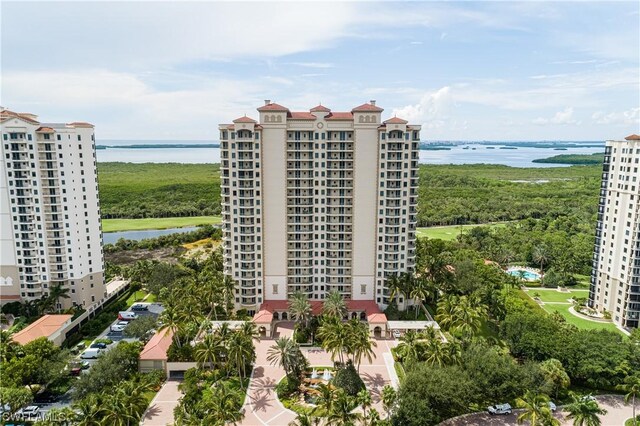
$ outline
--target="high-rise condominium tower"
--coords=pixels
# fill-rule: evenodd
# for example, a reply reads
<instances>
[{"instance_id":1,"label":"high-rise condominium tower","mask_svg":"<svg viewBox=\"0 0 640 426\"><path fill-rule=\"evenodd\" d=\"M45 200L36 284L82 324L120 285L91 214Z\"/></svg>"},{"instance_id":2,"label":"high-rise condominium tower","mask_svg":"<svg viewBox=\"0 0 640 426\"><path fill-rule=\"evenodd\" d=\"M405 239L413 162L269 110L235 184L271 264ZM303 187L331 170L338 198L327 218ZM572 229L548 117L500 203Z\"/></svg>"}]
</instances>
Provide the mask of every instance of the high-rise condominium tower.
<instances>
[{"instance_id":1,"label":"high-rise condominium tower","mask_svg":"<svg viewBox=\"0 0 640 426\"><path fill-rule=\"evenodd\" d=\"M413 269L415 262L415 238L420 128L396 117L382 121L382 109L372 101L346 112L334 112L320 104L307 112L293 112L281 105L266 101L259 109L259 122L245 116L220 126L225 272L237 282L235 300L237 308L245 308L252 314L265 302L287 300L295 291L302 291L313 301L322 301L329 291L338 290L347 301L375 301L381 307L388 303L388 290L385 286L385 277Z\"/></svg>"},{"instance_id":2,"label":"high-rise condominium tower","mask_svg":"<svg viewBox=\"0 0 640 426\"><path fill-rule=\"evenodd\" d=\"M605 151L598 217L589 302L590 307L610 312L613 320L618 325L629 328L638 327L640 318L640 136L632 135L621 141L607 141Z\"/></svg>"},{"instance_id":3,"label":"high-rise condominium tower","mask_svg":"<svg viewBox=\"0 0 640 426\"><path fill-rule=\"evenodd\" d=\"M40 123L35 115L1 109L0 114L1 148L0 175L0 302L36 300L48 295L53 285L69 289L68 298L59 298L61 309L74 303L88 307L104 298L105 294L101 228L93 125L80 122L64 124Z\"/></svg>"}]
</instances>

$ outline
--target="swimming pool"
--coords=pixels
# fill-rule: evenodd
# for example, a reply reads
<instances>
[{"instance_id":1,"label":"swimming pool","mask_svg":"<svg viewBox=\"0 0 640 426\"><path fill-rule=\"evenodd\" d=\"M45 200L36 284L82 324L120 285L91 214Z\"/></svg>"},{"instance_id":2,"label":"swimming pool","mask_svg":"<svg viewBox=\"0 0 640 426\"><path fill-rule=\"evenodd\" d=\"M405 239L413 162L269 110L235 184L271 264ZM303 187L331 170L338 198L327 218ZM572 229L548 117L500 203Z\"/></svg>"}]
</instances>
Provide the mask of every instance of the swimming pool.
<instances>
[{"instance_id":1,"label":"swimming pool","mask_svg":"<svg viewBox=\"0 0 640 426\"><path fill-rule=\"evenodd\" d=\"M526 281L535 281L540 280L540 274L537 273L532 271L527 270L520 268L511 268L506 272L509 274L513 276L519 277L523 277Z\"/></svg>"}]
</instances>

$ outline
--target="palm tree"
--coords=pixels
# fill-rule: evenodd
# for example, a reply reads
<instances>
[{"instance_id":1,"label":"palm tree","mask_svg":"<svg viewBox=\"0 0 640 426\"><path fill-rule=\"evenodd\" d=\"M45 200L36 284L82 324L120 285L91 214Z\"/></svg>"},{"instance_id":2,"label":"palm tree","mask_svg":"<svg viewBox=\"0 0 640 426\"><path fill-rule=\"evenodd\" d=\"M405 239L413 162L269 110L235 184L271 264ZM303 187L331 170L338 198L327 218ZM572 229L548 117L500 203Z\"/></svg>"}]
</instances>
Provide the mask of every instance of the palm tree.
<instances>
[{"instance_id":1,"label":"palm tree","mask_svg":"<svg viewBox=\"0 0 640 426\"><path fill-rule=\"evenodd\" d=\"M194 355L195 360L201 368L204 364L208 364L210 369L212 370L219 356L223 352L225 348L223 343L217 335L207 334L199 345L197 344Z\"/></svg>"},{"instance_id":2,"label":"palm tree","mask_svg":"<svg viewBox=\"0 0 640 426\"><path fill-rule=\"evenodd\" d=\"M382 402L388 418L389 418L396 403L397 395L396 390L392 386L387 384L382 388L381 395Z\"/></svg>"},{"instance_id":3,"label":"palm tree","mask_svg":"<svg viewBox=\"0 0 640 426\"><path fill-rule=\"evenodd\" d=\"M205 396L208 408L206 418L202 419L204 424L224 425L229 424L235 425L244 418L244 414L239 406L238 401L242 401L242 396L236 391L234 391L225 385L219 385L212 388L209 394Z\"/></svg>"},{"instance_id":4,"label":"palm tree","mask_svg":"<svg viewBox=\"0 0 640 426\"><path fill-rule=\"evenodd\" d=\"M337 291L334 290L329 292L323 303L323 314L327 316L333 316L342 319L347 313L347 309L342 295Z\"/></svg>"},{"instance_id":5,"label":"palm tree","mask_svg":"<svg viewBox=\"0 0 640 426\"><path fill-rule=\"evenodd\" d=\"M522 424L526 421L529 421L530 426L545 426L555 424L559 425L560 424L553 416L549 406L549 398L543 394L538 394L528 390L523 397L516 400L517 406L524 409L522 413L518 415L517 420L518 424Z\"/></svg>"},{"instance_id":6,"label":"palm tree","mask_svg":"<svg viewBox=\"0 0 640 426\"><path fill-rule=\"evenodd\" d=\"M347 330L348 336L347 338L354 361L357 365L358 373L362 359L365 358L371 363L376 356L373 348L377 346L376 342L370 339L369 334L369 330L366 324L356 319L353 319L348 322Z\"/></svg>"},{"instance_id":7,"label":"palm tree","mask_svg":"<svg viewBox=\"0 0 640 426\"><path fill-rule=\"evenodd\" d=\"M545 245L537 245L534 249L532 253L532 257L535 262L540 265L541 276L543 276L544 269L544 265L549 262L549 253Z\"/></svg>"},{"instance_id":8,"label":"palm tree","mask_svg":"<svg viewBox=\"0 0 640 426\"><path fill-rule=\"evenodd\" d=\"M333 388L329 385L322 383L320 383L317 388L318 394L316 401L317 406L325 411L325 412L330 413L333 408L333 403L335 399L335 393Z\"/></svg>"},{"instance_id":9,"label":"palm tree","mask_svg":"<svg viewBox=\"0 0 640 426\"><path fill-rule=\"evenodd\" d=\"M397 347L397 352L401 355L403 362L409 364L413 362L419 361L418 334L413 330L409 330L400 338L400 342Z\"/></svg>"},{"instance_id":10,"label":"palm tree","mask_svg":"<svg viewBox=\"0 0 640 426\"><path fill-rule=\"evenodd\" d=\"M233 302L234 298L235 282L230 276L226 275L225 274L222 284L224 295L226 310L227 317L230 318L232 314L234 305Z\"/></svg>"},{"instance_id":11,"label":"palm tree","mask_svg":"<svg viewBox=\"0 0 640 426\"><path fill-rule=\"evenodd\" d=\"M307 414L301 413L299 413L296 418L296 419L292 421L287 425L290 426L313 426L313 417Z\"/></svg>"},{"instance_id":12,"label":"palm tree","mask_svg":"<svg viewBox=\"0 0 640 426\"><path fill-rule=\"evenodd\" d=\"M247 364L251 364L255 359L255 352L252 339L239 332L233 332L228 342L228 362L232 365L236 367L240 378L243 379L245 376L245 371Z\"/></svg>"},{"instance_id":13,"label":"palm tree","mask_svg":"<svg viewBox=\"0 0 640 426\"><path fill-rule=\"evenodd\" d=\"M102 403L102 396L98 394L90 394L86 397L73 403L72 407L77 414L77 422L73 424L80 426L100 426L101 424L100 417L101 419Z\"/></svg>"},{"instance_id":14,"label":"palm tree","mask_svg":"<svg viewBox=\"0 0 640 426\"><path fill-rule=\"evenodd\" d=\"M317 334L318 338L322 340L322 345L325 350L331 354L332 361L333 359L334 361L337 354L340 362L344 364L344 352L348 347L349 343L349 334L347 328L339 317L331 316L327 317L323 317L320 327L318 329Z\"/></svg>"},{"instance_id":15,"label":"palm tree","mask_svg":"<svg viewBox=\"0 0 640 426\"><path fill-rule=\"evenodd\" d=\"M271 365L279 365L285 370L285 374L289 375L292 371L297 357L297 353L299 349L295 343L287 336L276 339L275 344L268 349L267 356L267 361L269 361Z\"/></svg>"},{"instance_id":16,"label":"palm tree","mask_svg":"<svg viewBox=\"0 0 640 426\"><path fill-rule=\"evenodd\" d=\"M52 285L50 289L48 298L54 303L55 303L57 312L60 312L60 309L57 308L61 298L65 299L69 299L70 297L69 293L70 289L62 286L62 284L58 284L56 285Z\"/></svg>"},{"instance_id":17,"label":"palm tree","mask_svg":"<svg viewBox=\"0 0 640 426\"><path fill-rule=\"evenodd\" d=\"M332 408L327 418L327 425L344 426L355 426L358 421L362 419L362 414L354 411L355 405L354 401L350 398L343 389L338 389L335 393L335 399Z\"/></svg>"},{"instance_id":18,"label":"palm tree","mask_svg":"<svg viewBox=\"0 0 640 426\"><path fill-rule=\"evenodd\" d=\"M245 321L242 325L239 330L239 332L249 338L254 339L258 341L260 341L260 333L256 325L253 321Z\"/></svg>"},{"instance_id":19,"label":"palm tree","mask_svg":"<svg viewBox=\"0 0 640 426\"><path fill-rule=\"evenodd\" d=\"M372 404L372 400L371 395L366 389L361 389L358 393L356 397L357 400L359 405L362 406L363 410L363 414L366 418L367 414L367 409L370 408Z\"/></svg>"},{"instance_id":20,"label":"palm tree","mask_svg":"<svg viewBox=\"0 0 640 426\"><path fill-rule=\"evenodd\" d=\"M625 378L624 383L617 386L616 388L625 392L625 403L629 403L630 399L632 402L632 411L633 425L637 426L638 420L636 414L636 398L640 396L640 375L633 375Z\"/></svg>"},{"instance_id":21,"label":"palm tree","mask_svg":"<svg viewBox=\"0 0 640 426\"><path fill-rule=\"evenodd\" d=\"M399 295L405 295L405 289L404 284L399 275L391 275L386 278L385 283L386 286L389 290L389 300L396 300L397 304Z\"/></svg>"},{"instance_id":22,"label":"palm tree","mask_svg":"<svg viewBox=\"0 0 640 426\"><path fill-rule=\"evenodd\" d=\"M426 345L425 352L425 362L430 365L435 366L441 367L447 364L449 360L449 354L447 350L449 345L444 344L441 339L436 338L428 341Z\"/></svg>"},{"instance_id":23,"label":"palm tree","mask_svg":"<svg viewBox=\"0 0 640 426\"><path fill-rule=\"evenodd\" d=\"M306 329L309 319L311 315L311 305L308 299L307 295L300 291L296 291L291 297L288 304L289 311L291 315L295 317L297 323L303 324Z\"/></svg>"},{"instance_id":24,"label":"palm tree","mask_svg":"<svg viewBox=\"0 0 640 426\"><path fill-rule=\"evenodd\" d=\"M183 324L181 321L180 315L178 313L174 308L167 306L164 311L160 314L159 319L161 325L158 330L159 331L167 330L173 333L173 337L174 343L179 348L181 344L178 334Z\"/></svg>"},{"instance_id":25,"label":"palm tree","mask_svg":"<svg viewBox=\"0 0 640 426\"><path fill-rule=\"evenodd\" d=\"M601 426L601 419L597 416L607 414L607 410L600 408L598 404L595 400L581 399L573 397L573 402L565 407L565 410L569 413L566 418L573 419L573 426Z\"/></svg>"},{"instance_id":26,"label":"palm tree","mask_svg":"<svg viewBox=\"0 0 640 426\"><path fill-rule=\"evenodd\" d=\"M417 320L418 314L418 309L423 307L423 302L430 294L426 281L422 279L418 279L413 281L413 285L410 292L410 297L414 299L415 312L415 316Z\"/></svg>"}]
</instances>

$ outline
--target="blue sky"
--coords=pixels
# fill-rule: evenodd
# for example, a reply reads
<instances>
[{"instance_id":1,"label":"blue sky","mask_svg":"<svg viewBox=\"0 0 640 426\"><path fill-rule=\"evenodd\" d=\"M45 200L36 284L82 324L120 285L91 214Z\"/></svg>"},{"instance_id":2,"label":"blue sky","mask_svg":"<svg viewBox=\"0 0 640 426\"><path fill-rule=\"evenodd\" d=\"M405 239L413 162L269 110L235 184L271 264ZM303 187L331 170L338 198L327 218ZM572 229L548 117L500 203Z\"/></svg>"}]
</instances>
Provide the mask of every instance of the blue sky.
<instances>
[{"instance_id":1,"label":"blue sky","mask_svg":"<svg viewBox=\"0 0 640 426\"><path fill-rule=\"evenodd\" d=\"M256 117L256 108L269 98L294 110L306 110L320 102L334 110L346 110L374 98L389 117L395 114L423 126L423 139L481 140L605 140L640 132L640 2L256 2L1 2L1 104L9 109L37 113L43 121L89 121L95 124L98 139L217 139L217 125L245 114Z\"/></svg>"}]
</instances>

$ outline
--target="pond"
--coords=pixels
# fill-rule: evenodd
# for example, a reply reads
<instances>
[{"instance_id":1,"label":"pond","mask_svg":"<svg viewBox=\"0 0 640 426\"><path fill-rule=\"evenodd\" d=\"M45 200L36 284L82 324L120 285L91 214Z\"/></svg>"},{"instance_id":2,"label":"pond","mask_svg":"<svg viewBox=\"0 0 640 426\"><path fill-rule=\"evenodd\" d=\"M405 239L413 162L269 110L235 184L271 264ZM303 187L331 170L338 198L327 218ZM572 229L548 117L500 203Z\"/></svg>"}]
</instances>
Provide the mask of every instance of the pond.
<instances>
[{"instance_id":1,"label":"pond","mask_svg":"<svg viewBox=\"0 0 640 426\"><path fill-rule=\"evenodd\" d=\"M114 244L121 238L138 241L144 239L154 238L165 235L190 232L197 230L197 227L183 227L179 228L158 229L112 232L103 233L103 240L104 244Z\"/></svg>"}]
</instances>

